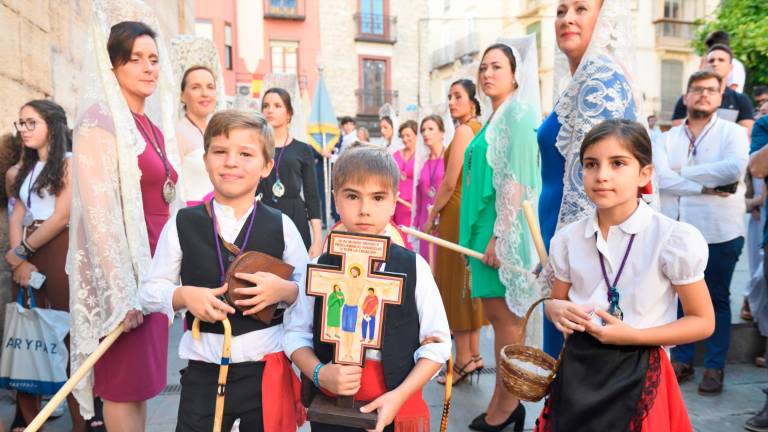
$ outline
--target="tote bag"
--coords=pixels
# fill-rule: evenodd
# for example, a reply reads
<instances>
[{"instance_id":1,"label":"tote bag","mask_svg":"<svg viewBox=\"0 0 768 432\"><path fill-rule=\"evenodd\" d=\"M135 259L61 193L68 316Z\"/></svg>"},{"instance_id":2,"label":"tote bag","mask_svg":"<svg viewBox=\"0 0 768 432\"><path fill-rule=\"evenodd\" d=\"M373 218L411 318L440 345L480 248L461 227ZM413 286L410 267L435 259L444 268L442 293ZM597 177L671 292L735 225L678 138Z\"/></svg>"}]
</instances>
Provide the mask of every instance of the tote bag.
<instances>
[{"instance_id":1,"label":"tote bag","mask_svg":"<svg viewBox=\"0 0 768 432\"><path fill-rule=\"evenodd\" d=\"M69 331L69 312L37 307L29 287L28 289L30 301L30 309L25 308L23 302L24 298L23 289L20 289L16 301L6 305L2 352L0 359L0 386L32 394L53 394L63 385L67 378L66 368L68 361L68 352L63 341Z\"/></svg>"}]
</instances>

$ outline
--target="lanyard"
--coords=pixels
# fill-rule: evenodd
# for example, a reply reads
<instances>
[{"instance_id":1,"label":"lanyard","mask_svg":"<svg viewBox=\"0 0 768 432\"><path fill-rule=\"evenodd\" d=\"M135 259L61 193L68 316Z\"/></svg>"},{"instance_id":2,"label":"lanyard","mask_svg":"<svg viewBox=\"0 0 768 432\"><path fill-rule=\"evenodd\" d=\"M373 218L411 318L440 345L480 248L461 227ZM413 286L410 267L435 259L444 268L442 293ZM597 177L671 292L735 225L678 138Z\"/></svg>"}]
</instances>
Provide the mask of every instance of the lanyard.
<instances>
[{"instance_id":1,"label":"lanyard","mask_svg":"<svg viewBox=\"0 0 768 432\"><path fill-rule=\"evenodd\" d=\"M623 320L623 313L619 305L619 293L617 289L617 285L621 276L626 263L635 238L635 234L632 234L619 268L612 284L610 282L605 266L603 254L598 250L601 268L604 280L608 289L607 298L608 296L609 307L608 312L612 315ZM597 241L597 232L595 235Z\"/></svg>"},{"instance_id":2,"label":"lanyard","mask_svg":"<svg viewBox=\"0 0 768 432\"><path fill-rule=\"evenodd\" d=\"M686 120L686 125L684 131L689 141L688 154L688 158L696 156L698 145L702 142L704 138L714 126L717 122L719 118L715 118L705 130L700 134L698 138L696 137L690 132Z\"/></svg>"},{"instance_id":3,"label":"lanyard","mask_svg":"<svg viewBox=\"0 0 768 432\"><path fill-rule=\"evenodd\" d=\"M443 162L442 157L443 159L444 150L443 150L438 158L434 159L429 159L434 162L433 163L430 170L429 175L429 183L430 187L434 187L434 175L437 170L438 166Z\"/></svg>"},{"instance_id":4,"label":"lanyard","mask_svg":"<svg viewBox=\"0 0 768 432\"><path fill-rule=\"evenodd\" d=\"M144 139L150 143L153 148L160 158L162 162L167 180L170 180L171 177L170 172L170 168L165 154L161 148L159 144L159 139L156 134L155 129L151 127L151 122L147 116L146 119L150 123L150 127L152 134L152 139L150 139L149 133L145 128L140 120L140 116L132 112L133 117L134 115L135 122L142 135Z\"/></svg>"},{"instance_id":5,"label":"lanyard","mask_svg":"<svg viewBox=\"0 0 768 432\"><path fill-rule=\"evenodd\" d=\"M188 121L199 131L202 136L204 136L204 132L196 125L188 115L188 114L185 113L185 116Z\"/></svg>"},{"instance_id":6,"label":"lanyard","mask_svg":"<svg viewBox=\"0 0 768 432\"><path fill-rule=\"evenodd\" d=\"M36 163L33 167L29 177L28 190L28 195L26 201L26 210L27 212L31 211L31 199L33 187L34 184L37 183L37 178L34 178L35 168L36 170Z\"/></svg>"},{"instance_id":7,"label":"lanyard","mask_svg":"<svg viewBox=\"0 0 768 432\"><path fill-rule=\"evenodd\" d=\"M224 285L226 271L225 270L223 258L221 250L221 242L219 238L219 232L216 219L213 198L211 201L211 214L214 239L215 240L217 256L220 270L220 285ZM241 255L248 242L252 230L256 212L258 207L258 200L256 200L251 214L248 227L242 244L239 248L239 251L236 258Z\"/></svg>"},{"instance_id":8,"label":"lanyard","mask_svg":"<svg viewBox=\"0 0 768 432\"><path fill-rule=\"evenodd\" d=\"M278 155L276 164L275 165L275 171L276 179L275 183L281 183L280 178L279 171L280 163L282 159L284 153L287 146L290 136L289 134L286 138L284 143L282 147L280 147L280 155Z\"/></svg>"}]
</instances>

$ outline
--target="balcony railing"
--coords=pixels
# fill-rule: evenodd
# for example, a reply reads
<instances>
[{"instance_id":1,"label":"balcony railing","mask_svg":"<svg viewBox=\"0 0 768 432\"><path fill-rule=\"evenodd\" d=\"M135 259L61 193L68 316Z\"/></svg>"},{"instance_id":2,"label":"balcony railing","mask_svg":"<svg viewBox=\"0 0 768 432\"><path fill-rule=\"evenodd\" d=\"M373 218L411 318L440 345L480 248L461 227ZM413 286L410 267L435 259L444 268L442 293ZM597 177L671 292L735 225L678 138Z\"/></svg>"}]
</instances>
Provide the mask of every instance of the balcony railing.
<instances>
[{"instance_id":1,"label":"balcony railing","mask_svg":"<svg viewBox=\"0 0 768 432\"><path fill-rule=\"evenodd\" d=\"M271 19L298 20L305 20L305 0L264 0L264 17Z\"/></svg>"},{"instance_id":2,"label":"balcony railing","mask_svg":"<svg viewBox=\"0 0 768 432\"><path fill-rule=\"evenodd\" d=\"M655 21L656 33L656 48L686 51L693 51L691 43L695 35L697 24L693 22L664 18Z\"/></svg>"},{"instance_id":3,"label":"balcony railing","mask_svg":"<svg viewBox=\"0 0 768 432\"><path fill-rule=\"evenodd\" d=\"M458 40L453 46L453 55L454 59L462 60L462 64L469 63L474 55L478 53L480 49L477 33L472 32L463 38ZM465 59L471 59L468 61Z\"/></svg>"},{"instance_id":4,"label":"balcony railing","mask_svg":"<svg viewBox=\"0 0 768 432\"><path fill-rule=\"evenodd\" d=\"M392 91L375 90L365 89L357 89L355 92L357 99L357 111L358 115L377 115L381 106L386 103L390 103L393 107L397 108L398 91Z\"/></svg>"},{"instance_id":5,"label":"balcony railing","mask_svg":"<svg viewBox=\"0 0 768 432\"><path fill-rule=\"evenodd\" d=\"M357 27L356 41L375 42L393 44L397 42L396 25L397 21L396 17L387 15L368 13L358 13L353 16Z\"/></svg>"},{"instance_id":6,"label":"balcony railing","mask_svg":"<svg viewBox=\"0 0 768 432\"><path fill-rule=\"evenodd\" d=\"M432 52L432 69L437 69L450 64L454 62L453 50L452 46L448 45L437 49Z\"/></svg>"}]
</instances>

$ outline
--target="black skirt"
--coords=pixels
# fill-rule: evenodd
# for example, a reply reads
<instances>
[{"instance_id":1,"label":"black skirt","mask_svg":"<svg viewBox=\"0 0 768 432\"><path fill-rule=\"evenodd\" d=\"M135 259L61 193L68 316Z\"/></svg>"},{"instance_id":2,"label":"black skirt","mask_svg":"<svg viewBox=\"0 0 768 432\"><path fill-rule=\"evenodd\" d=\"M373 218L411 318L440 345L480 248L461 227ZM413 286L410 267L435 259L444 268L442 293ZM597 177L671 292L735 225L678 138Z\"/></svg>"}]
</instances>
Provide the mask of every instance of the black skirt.
<instances>
[{"instance_id":1,"label":"black skirt","mask_svg":"<svg viewBox=\"0 0 768 432\"><path fill-rule=\"evenodd\" d=\"M659 348L652 346L623 346L603 344L588 333L575 333L567 339L562 362L552 386L543 413L544 426L541 430L556 432L586 432L641 431L643 420L652 408L660 376Z\"/></svg>"}]
</instances>

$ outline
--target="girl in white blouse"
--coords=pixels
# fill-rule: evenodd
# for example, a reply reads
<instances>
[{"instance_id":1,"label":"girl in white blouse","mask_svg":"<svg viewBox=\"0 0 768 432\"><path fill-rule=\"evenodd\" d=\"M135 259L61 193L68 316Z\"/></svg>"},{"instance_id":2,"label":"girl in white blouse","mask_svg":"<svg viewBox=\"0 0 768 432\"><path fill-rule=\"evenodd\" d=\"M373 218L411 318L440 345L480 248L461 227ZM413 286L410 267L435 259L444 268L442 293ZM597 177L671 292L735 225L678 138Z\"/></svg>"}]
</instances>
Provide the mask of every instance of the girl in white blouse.
<instances>
[{"instance_id":1,"label":"girl in white blouse","mask_svg":"<svg viewBox=\"0 0 768 432\"><path fill-rule=\"evenodd\" d=\"M595 213L560 230L552 239L550 260L555 276L552 287L552 300L546 303L545 311L552 322L567 338L562 355L563 359L536 429L540 431L649 430L688 431L692 429L672 368L663 347L700 340L710 335L714 328L714 312L704 279L709 250L702 235L691 225L675 221L655 211L638 198L641 192L648 193L653 172L650 138L641 124L627 120L608 120L594 127L585 137L580 151L585 192L596 206ZM678 296L684 313L678 320L677 307Z\"/></svg>"}]
</instances>

